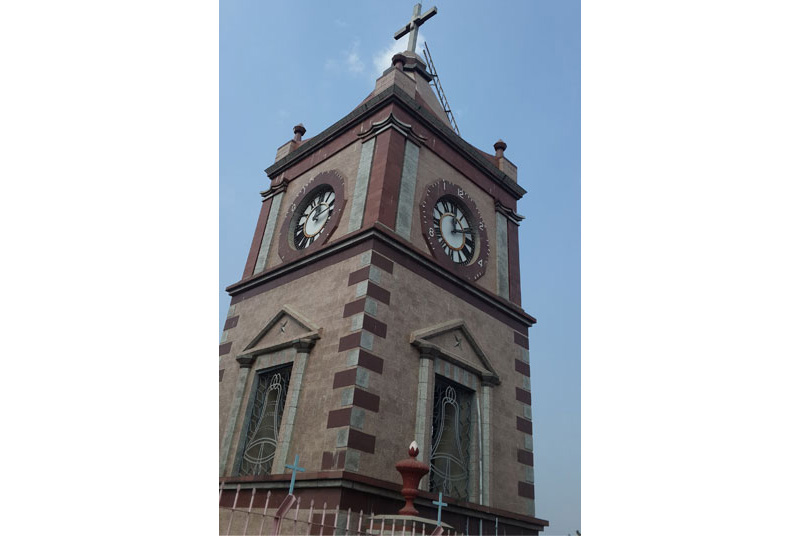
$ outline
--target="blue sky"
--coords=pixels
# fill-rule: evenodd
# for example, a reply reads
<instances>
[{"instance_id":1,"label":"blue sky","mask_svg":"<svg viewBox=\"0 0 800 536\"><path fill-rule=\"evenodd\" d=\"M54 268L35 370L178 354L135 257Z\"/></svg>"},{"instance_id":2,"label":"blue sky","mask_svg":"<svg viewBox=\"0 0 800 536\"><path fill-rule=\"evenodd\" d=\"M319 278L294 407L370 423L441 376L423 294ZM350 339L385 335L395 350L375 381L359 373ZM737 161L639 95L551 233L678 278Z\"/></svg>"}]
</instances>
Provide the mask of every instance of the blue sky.
<instances>
[{"instance_id":1,"label":"blue sky","mask_svg":"<svg viewBox=\"0 0 800 536\"><path fill-rule=\"evenodd\" d=\"M531 330L531 345L537 515L552 522L546 534L566 534L580 528L580 139L580 3L574 0L486 2L444 0L422 5L423 12L435 4L440 12L421 28L420 44L426 39L463 138L484 151L493 152L492 145L500 137L509 145L505 155L519 167L519 182L528 192L517 208L526 217L520 229L523 307L539 321ZM395 43L391 35L409 20L414 1L370 2L293 2L226 1L220 4L220 331L230 299L223 288L240 279L260 206L258 193L269 185L263 170L274 161L276 148L292 137L292 126L302 121L311 137L351 111L370 92L396 47L405 48L406 37Z\"/></svg>"}]
</instances>

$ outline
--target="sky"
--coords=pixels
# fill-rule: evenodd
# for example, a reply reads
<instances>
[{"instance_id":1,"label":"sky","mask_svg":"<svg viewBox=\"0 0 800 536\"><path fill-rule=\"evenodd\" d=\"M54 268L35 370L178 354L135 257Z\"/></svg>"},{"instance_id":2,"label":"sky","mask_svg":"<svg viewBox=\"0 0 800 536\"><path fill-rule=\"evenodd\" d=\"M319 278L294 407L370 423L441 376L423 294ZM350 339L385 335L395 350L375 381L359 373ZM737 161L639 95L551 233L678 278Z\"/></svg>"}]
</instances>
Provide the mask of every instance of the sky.
<instances>
[{"instance_id":1,"label":"sky","mask_svg":"<svg viewBox=\"0 0 800 536\"><path fill-rule=\"evenodd\" d=\"M580 2L567 0L486 2L443 0L422 5L423 13L435 4L439 13L420 27L419 47L426 40L463 139L484 151L493 153L493 143L501 138L509 145L504 155L519 167L518 181L529 193L518 203L518 210L525 218L520 229L522 307L539 321L530 329L537 516L551 521L545 535L573 534L581 528L580 340L580 277L581 107ZM220 112L219 163L220 235L219 328L221 332L230 299L223 289L241 278L260 207L259 191L269 188L264 169L274 162L276 149L292 137L292 126L303 122L309 139L354 109L369 93L394 52L405 49L406 37L394 42L393 35L411 17L414 1L370 2L268 2L238 0L220 2Z\"/></svg>"}]
</instances>

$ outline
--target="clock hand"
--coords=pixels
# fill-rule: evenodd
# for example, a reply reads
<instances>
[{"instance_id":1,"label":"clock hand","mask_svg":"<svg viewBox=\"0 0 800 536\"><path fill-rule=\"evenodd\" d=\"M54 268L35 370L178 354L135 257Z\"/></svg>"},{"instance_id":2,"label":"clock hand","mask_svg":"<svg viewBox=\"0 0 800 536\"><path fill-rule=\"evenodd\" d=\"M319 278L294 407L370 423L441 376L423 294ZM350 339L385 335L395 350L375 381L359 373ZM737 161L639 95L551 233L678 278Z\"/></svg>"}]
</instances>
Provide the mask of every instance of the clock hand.
<instances>
[{"instance_id":1,"label":"clock hand","mask_svg":"<svg viewBox=\"0 0 800 536\"><path fill-rule=\"evenodd\" d=\"M330 206L326 206L325 210L320 210L321 205L320 204L317 208L317 214L313 217L313 221L317 222L318 217L322 215L324 212L329 211L331 207Z\"/></svg>"},{"instance_id":2,"label":"clock hand","mask_svg":"<svg viewBox=\"0 0 800 536\"><path fill-rule=\"evenodd\" d=\"M453 229L452 233L470 233L473 231L469 228L465 228L467 229Z\"/></svg>"}]
</instances>

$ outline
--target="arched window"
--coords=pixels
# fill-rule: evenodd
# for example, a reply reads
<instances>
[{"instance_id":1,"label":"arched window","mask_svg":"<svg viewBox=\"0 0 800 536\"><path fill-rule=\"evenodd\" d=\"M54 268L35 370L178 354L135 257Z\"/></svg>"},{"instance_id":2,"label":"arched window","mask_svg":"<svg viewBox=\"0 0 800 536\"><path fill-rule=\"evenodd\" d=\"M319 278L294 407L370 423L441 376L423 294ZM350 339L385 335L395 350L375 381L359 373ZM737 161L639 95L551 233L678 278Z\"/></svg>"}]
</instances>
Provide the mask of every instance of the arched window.
<instances>
[{"instance_id":1,"label":"arched window","mask_svg":"<svg viewBox=\"0 0 800 536\"><path fill-rule=\"evenodd\" d=\"M430 470L429 487L432 492L441 492L445 495L464 500L469 500L470 484L470 451L472 447L471 435L472 427L472 405L473 393L464 388L437 375L435 380L432 426Z\"/></svg>"},{"instance_id":2,"label":"arched window","mask_svg":"<svg viewBox=\"0 0 800 536\"><path fill-rule=\"evenodd\" d=\"M239 475L249 475L270 474L278 442L280 427L287 395L292 366L291 365L269 370L259 374L253 396L252 406L247 428L245 445L243 450L239 471Z\"/></svg>"}]
</instances>

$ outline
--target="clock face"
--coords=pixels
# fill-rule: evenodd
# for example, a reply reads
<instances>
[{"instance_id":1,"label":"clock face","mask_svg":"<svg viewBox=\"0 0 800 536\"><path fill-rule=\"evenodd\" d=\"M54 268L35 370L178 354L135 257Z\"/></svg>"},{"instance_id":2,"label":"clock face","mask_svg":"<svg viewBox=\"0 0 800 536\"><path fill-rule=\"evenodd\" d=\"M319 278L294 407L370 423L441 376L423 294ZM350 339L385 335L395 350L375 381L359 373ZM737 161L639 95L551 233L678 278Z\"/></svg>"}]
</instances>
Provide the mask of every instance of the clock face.
<instances>
[{"instance_id":1,"label":"clock face","mask_svg":"<svg viewBox=\"0 0 800 536\"><path fill-rule=\"evenodd\" d=\"M446 196L439 199L433 207L433 223L434 233L440 245L453 262L457 264L468 264L473 257L476 250L476 235L467 218L467 211L455 198Z\"/></svg>"},{"instance_id":2,"label":"clock face","mask_svg":"<svg viewBox=\"0 0 800 536\"><path fill-rule=\"evenodd\" d=\"M303 249L309 246L318 238L328 222L334 209L336 197L333 188L327 184L318 188L303 201L297 213L299 216L293 230L293 241L296 249Z\"/></svg>"},{"instance_id":3,"label":"clock face","mask_svg":"<svg viewBox=\"0 0 800 536\"><path fill-rule=\"evenodd\" d=\"M483 276L488 264L489 246L486 227L475 203L465 190L456 184L443 180L439 180L427 186L420 207L422 229L423 235L432 254L441 264L450 268L463 277L474 281Z\"/></svg>"},{"instance_id":4,"label":"clock face","mask_svg":"<svg viewBox=\"0 0 800 536\"><path fill-rule=\"evenodd\" d=\"M278 241L278 253L283 262L290 262L316 251L325 246L337 228L346 202L343 176L336 169L320 173L306 182L295 187L297 192L293 202L285 205L285 214Z\"/></svg>"}]
</instances>

